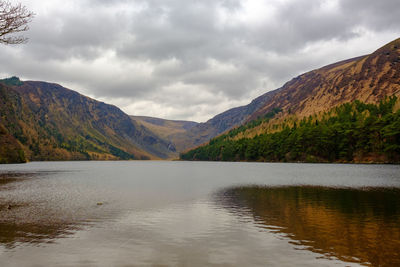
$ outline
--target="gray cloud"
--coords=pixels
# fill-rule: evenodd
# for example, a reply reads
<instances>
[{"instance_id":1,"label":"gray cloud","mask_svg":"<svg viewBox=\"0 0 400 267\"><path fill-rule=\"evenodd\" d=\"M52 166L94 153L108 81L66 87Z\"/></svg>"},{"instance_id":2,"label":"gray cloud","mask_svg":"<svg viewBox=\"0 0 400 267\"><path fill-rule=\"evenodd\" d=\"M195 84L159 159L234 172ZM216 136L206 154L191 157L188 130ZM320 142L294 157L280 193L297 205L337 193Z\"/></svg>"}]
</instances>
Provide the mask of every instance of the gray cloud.
<instances>
[{"instance_id":1,"label":"gray cloud","mask_svg":"<svg viewBox=\"0 0 400 267\"><path fill-rule=\"evenodd\" d=\"M269 90L275 89L291 78L303 72L343 59L369 53L400 35L400 11L397 0L268 0L263 1L219 0L188 1L184 0L76 0L69 1L53 0L25 0L21 1L37 14L28 33L29 43L23 46L3 47L0 51L0 74L4 76L15 75L28 79L42 80L59 83L83 93L117 105L130 114L159 116L174 119L205 120L228 108L247 103L253 98Z\"/></svg>"}]
</instances>

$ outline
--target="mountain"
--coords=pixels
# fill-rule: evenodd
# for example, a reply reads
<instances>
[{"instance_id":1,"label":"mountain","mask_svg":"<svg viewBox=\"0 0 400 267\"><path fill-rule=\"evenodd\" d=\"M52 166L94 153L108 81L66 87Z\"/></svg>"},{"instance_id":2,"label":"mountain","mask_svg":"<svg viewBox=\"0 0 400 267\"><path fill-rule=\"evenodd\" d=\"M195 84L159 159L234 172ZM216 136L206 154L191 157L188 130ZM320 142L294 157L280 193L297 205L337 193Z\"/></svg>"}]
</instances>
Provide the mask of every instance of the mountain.
<instances>
[{"instance_id":1,"label":"mountain","mask_svg":"<svg viewBox=\"0 0 400 267\"><path fill-rule=\"evenodd\" d=\"M20 162L26 160L55 160L110 159L162 159L169 158L176 153L173 144L161 138L150 130L138 123L118 108L90 98L56 84L33 81L20 81L17 77L0 80L0 133L1 139L0 162ZM18 151L11 156L10 151Z\"/></svg>"},{"instance_id":2,"label":"mountain","mask_svg":"<svg viewBox=\"0 0 400 267\"><path fill-rule=\"evenodd\" d=\"M377 50L372 54L343 61L314 70L299 76L286 83L265 105L252 114L250 120L263 115L275 108L280 108L286 113L294 113L298 116L307 116L318 112L325 111L335 106L356 100L368 103L377 103L385 97L400 93L400 38Z\"/></svg>"},{"instance_id":3,"label":"mountain","mask_svg":"<svg viewBox=\"0 0 400 267\"><path fill-rule=\"evenodd\" d=\"M381 101L377 104L367 104L357 100L351 103L345 103L326 112L316 114L301 118L295 116L285 117L285 119L273 118L282 111L272 112L266 116L250 122L210 140L208 144L196 148L181 154L181 158L189 160L238 161L299 162L350 162L365 163L369 162L400 163L400 99L394 96Z\"/></svg>"},{"instance_id":4,"label":"mountain","mask_svg":"<svg viewBox=\"0 0 400 267\"><path fill-rule=\"evenodd\" d=\"M175 144L178 151L183 151L204 143L208 141L212 138L226 131L244 123L259 109L266 105L277 92L278 91L271 91L259 96L247 105L230 109L216 116L204 123L199 123L185 132L177 134L175 138Z\"/></svg>"},{"instance_id":5,"label":"mountain","mask_svg":"<svg viewBox=\"0 0 400 267\"><path fill-rule=\"evenodd\" d=\"M368 103L376 103L388 96L400 94L400 39L397 39L369 55L349 59L314 70L301 75L284 84L281 88L268 92L255 99L248 105L228 110L203 123L199 124L188 131L186 135L181 137L183 141L177 145L178 150L183 151L204 143L214 137L243 124L265 116L277 109L283 111L277 116L282 118L291 115L302 117L329 110L336 106L356 100Z\"/></svg>"},{"instance_id":6,"label":"mountain","mask_svg":"<svg viewBox=\"0 0 400 267\"><path fill-rule=\"evenodd\" d=\"M22 162L26 160L108 159L168 159L176 157L178 153L205 143L215 137L242 125L246 129L234 138L252 138L267 131L275 131L286 122L289 127L304 117L311 116L317 120L319 115L332 111L335 107L358 100L366 103L377 104L386 97L400 94L400 38L370 54L336 63L303 74L291 80L278 89L265 93L247 105L228 110L203 123L166 120L148 117L129 116L116 107L100 102L58 85L44 82L24 81L14 78L0 80L0 162Z\"/></svg>"},{"instance_id":7,"label":"mountain","mask_svg":"<svg viewBox=\"0 0 400 267\"><path fill-rule=\"evenodd\" d=\"M400 38L368 55L343 61L300 75L293 79L277 90L270 92L268 99L236 127L213 139L207 144L181 154L181 159L196 160L214 160L279 161L336 162L400 162Z\"/></svg>"},{"instance_id":8,"label":"mountain","mask_svg":"<svg viewBox=\"0 0 400 267\"><path fill-rule=\"evenodd\" d=\"M189 131L199 123L191 121L169 120L151 117L143 116L131 116L132 119L140 125L148 129L161 138L165 140L174 145L173 151L178 152L177 149L181 150L179 145L184 139L183 137L187 136ZM178 157L178 153L176 153L175 156ZM174 147L179 146L176 148Z\"/></svg>"}]
</instances>

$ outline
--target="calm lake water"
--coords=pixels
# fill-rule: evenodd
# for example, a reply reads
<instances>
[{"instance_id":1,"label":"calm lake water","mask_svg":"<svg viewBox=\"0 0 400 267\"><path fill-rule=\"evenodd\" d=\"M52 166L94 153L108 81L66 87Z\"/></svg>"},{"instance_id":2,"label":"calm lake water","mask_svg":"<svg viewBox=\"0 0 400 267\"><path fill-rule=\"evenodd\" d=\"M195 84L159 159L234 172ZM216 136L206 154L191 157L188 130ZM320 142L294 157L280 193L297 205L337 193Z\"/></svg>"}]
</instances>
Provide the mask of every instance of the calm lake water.
<instances>
[{"instance_id":1,"label":"calm lake water","mask_svg":"<svg viewBox=\"0 0 400 267\"><path fill-rule=\"evenodd\" d=\"M160 265L199 266L209 265L268 266L355 266L359 265L386 266L400 266L400 166L392 165L289 164L133 161L116 162L46 162L17 165L0 165L0 266L115 266Z\"/></svg>"}]
</instances>

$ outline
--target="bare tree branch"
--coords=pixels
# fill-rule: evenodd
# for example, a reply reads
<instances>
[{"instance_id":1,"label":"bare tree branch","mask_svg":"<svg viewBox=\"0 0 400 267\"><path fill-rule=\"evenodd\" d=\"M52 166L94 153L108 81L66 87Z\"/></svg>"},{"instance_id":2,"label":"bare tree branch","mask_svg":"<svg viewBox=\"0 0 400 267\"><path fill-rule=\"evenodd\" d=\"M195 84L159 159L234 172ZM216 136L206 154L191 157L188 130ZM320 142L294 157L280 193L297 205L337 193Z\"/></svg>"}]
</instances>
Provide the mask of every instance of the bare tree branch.
<instances>
[{"instance_id":1,"label":"bare tree branch","mask_svg":"<svg viewBox=\"0 0 400 267\"><path fill-rule=\"evenodd\" d=\"M24 43L29 39L21 35L14 35L14 34L26 31L29 29L28 24L32 19L34 17L34 13L30 11L24 6L20 4L14 5L7 1L0 0L0 43L5 44L19 44Z\"/></svg>"}]
</instances>

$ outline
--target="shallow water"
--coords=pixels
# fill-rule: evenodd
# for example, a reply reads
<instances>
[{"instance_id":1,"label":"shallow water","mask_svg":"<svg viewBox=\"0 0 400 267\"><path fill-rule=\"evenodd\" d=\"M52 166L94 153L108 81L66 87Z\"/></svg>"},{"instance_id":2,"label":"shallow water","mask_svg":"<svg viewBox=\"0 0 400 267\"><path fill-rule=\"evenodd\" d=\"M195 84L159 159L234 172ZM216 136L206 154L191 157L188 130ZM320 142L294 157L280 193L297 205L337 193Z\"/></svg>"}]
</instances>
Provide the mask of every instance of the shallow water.
<instances>
[{"instance_id":1,"label":"shallow water","mask_svg":"<svg viewBox=\"0 0 400 267\"><path fill-rule=\"evenodd\" d=\"M146 265L187 265L191 266L218 265L318 266L368 265L395 266L400 264L400 166L392 165L289 164L188 162L130 161L112 162L38 162L20 165L0 165L0 266L123 266Z\"/></svg>"}]
</instances>

